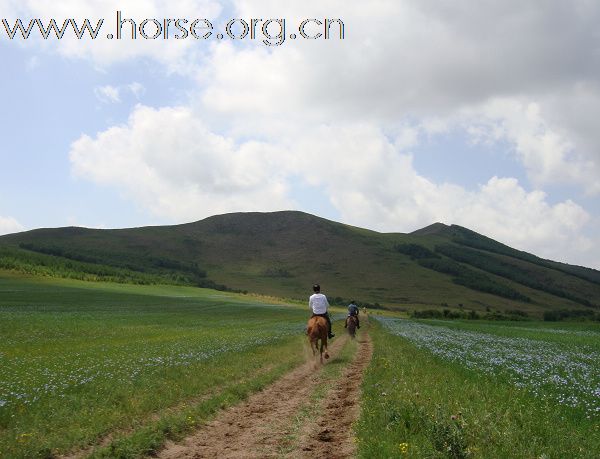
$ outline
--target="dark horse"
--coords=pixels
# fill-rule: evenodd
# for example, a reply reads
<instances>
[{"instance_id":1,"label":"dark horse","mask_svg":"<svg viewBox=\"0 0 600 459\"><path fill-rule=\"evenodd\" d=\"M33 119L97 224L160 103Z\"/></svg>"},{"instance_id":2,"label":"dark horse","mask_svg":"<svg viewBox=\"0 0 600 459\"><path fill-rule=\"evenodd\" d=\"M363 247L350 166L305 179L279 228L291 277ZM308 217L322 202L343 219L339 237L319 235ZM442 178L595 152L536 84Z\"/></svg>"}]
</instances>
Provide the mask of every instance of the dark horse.
<instances>
[{"instance_id":1,"label":"dark horse","mask_svg":"<svg viewBox=\"0 0 600 459\"><path fill-rule=\"evenodd\" d=\"M307 333L313 354L316 355L318 349L320 356L320 362L323 363L323 357L328 360L329 356L327 349L328 325L325 317L314 316L309 319L307 329Z\"/></svg>"},{"instance_id":2,"label":"dark horse","mask_svg":"<svg viewBox=\"0 0 600 459\"><path fill-rule=\"evenodd\" d=\"M350 315L347 319L347 327L348 333L352 339L354 339L356 334L357 320L356 316L352 315Z\"/></svg>"}]
</instances>

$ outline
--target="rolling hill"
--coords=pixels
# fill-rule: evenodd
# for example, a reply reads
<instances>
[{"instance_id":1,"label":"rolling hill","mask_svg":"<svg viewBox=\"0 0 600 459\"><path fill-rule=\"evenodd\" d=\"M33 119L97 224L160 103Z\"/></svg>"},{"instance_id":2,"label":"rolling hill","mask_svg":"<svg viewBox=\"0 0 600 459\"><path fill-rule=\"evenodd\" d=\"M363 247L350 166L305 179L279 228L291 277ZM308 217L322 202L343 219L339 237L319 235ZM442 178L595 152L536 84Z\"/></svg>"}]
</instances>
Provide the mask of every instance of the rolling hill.
<instances>
[{"instance_id":1,"label":"rolling hill","mask_svg":"<svg viewBox=\"0 0 600 459\"><path fill-rule=\"evenodd\" d=\"M305 299L313 282L319 282L332 301L342 304L351 299L395 309L455 308L479 311L522 311L540 315L543 311L562 310L580 311L583 315L600 310L600 271L546 260L512 248L462 227L437 223L409 234L375 232L338 223L300 212L287 211L271 213L239 213L222 215L183 225L112 230L74 228L41 229L0 237L0 268L39 274L145 283L169 282L253 292L290 298Z\"/></svg>"}]
</instances>

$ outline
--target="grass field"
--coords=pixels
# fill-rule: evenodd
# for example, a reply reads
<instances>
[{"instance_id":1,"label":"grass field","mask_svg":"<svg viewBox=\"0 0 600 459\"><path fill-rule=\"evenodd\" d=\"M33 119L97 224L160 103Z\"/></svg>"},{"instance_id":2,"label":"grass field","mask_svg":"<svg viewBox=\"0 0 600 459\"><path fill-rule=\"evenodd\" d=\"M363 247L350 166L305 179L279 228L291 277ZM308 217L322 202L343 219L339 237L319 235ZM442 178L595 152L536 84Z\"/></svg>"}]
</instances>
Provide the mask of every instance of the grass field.
<instances>
[{"instance_id":1,"label":"grass field","mask_svg":"<svg viewBox=\"0 0 600 459\"><path fill-rule=\"evenodd\" d=\"M135 286L29 279L11 275L0 278L0 449L2 457L49 457L92 444L111 434L105 450L96 455L112 456L127 452L149 451L167 437L193 428L193 424L220 407L238 401L248 393L270 382L302 360L302 333L307 311L254 298L186 287ZM119 430L126 432L120 439Z\"/></svg>"},{"instance_id":2,"label":"grass field","mask_svg":"<svg viewBox=\"0 0 600 459\"><path fill-rule=\"evenodd\" d=\"M430 321L426 323L382 317L374 333L375 353L364 382L362 415L357 428L360 456L365 458L378 457L505 457L532 458L597 457L600 447L600 327L590 325L550 326L544 323L510 324Z\"/></svg>"},{"instance_id":3,"label":"grass field","mask_svg":"<svg viewBox=\"0 0 600 459\"><path fill-rule=\"evenodd\" d=\"M79 457L128 458L152 456L168 439L179 440L225 407L235 405L305 361L307 351L303 329L307 316L306 305L288 305L271 298L226 293L190 287L153 285L143 286L29 277L0 271L0 458L60 457L78 452ZM388 311L370 322L374 353L362 383L361 415L354 427L359 458L429 457L594 458L600 449L600 331L597 323L574 323L405 320ZM344 386L343 379L336 382L356 352L356 343L350 343L324 369L322 380L298 412L289 414L293 426L281 444L279 453L293 455L313 411L313 404L323 403L332 384Z\"/></svg>"}]
</instances>

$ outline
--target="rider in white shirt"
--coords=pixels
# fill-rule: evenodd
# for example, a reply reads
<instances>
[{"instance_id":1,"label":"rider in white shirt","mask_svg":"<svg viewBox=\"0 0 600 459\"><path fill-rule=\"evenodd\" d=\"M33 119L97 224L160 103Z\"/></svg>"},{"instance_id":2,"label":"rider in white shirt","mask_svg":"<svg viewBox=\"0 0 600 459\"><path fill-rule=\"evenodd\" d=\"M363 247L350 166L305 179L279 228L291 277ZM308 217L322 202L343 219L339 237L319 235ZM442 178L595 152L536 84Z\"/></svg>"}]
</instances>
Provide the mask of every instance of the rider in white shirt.
<instances>
[{"instance_id":1,"label":"rider in white shirt","mask_svg":"<svg viewBox=\"0 0 600 459\"><path fill-rule=\"evenodd\" d=\"M313 287L314 294L310 296L309 301L309 306L312 310L313 316L320 316L325 318L327 322L328 326L328 335L331 340L335 335L331 331L331 320L329 316L328 310L329 306L328 300L324 294L320 293L320 284L314 284Z\"/></svg>"}]
</instances>

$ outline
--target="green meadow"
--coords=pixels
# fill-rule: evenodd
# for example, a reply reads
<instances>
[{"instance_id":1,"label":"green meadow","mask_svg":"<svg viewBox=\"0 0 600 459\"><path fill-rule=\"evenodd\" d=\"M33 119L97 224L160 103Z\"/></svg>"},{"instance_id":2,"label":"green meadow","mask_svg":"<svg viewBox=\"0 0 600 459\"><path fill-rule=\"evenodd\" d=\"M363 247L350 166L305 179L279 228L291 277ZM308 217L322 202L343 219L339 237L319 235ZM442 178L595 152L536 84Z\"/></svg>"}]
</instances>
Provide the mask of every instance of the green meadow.
<instances>
[{"instance_id":1,"label":"green meadow","mask_svg":"<svg viewBox=\"0 0 600 459\"><path fill-rule=\"evenodd\" d=\"M277 299L182 286L134 285L34 277L1 271L0 286L0 458L64 457L131 458L152 456L169 440L178 440L192 432L222 409L240 402L307 360L308 352L303 330L308 313L304 304L289 304ZM359 418L353 427L359 457L368 458L513 458L595 458L600 448L600 327L595 323L521 321L512 322L409 320L390 312L372 314L368 328L374 345L373 358L364 375ZM356 342L349 342L324 368L324 378L330 383L340 376L356 350ZM290 413L297 421L297 431L291 430L286 445L294 446L313 409L307 404L297 413ZM329 385L317 386L309 403L322 403ZM289 448L280 454L294 454Z\"/></svg>"},{"instance_id":2,"label":"green meadow","mask_svg":"<svg viewBox=\"0 0 600 459\"><path fill-rule=\"evenodd\" d=\"M96 455L129 457L150 452L167 438L193 429L195 423L220 408L236 402L274 380L304 359L302 333L308 311L258 298L187 287L118 285L61 280L42 280L3 274L0 280L0 447L1 457L52 457L104 441L106 450Z\"/></svg>"}]
</instances>

